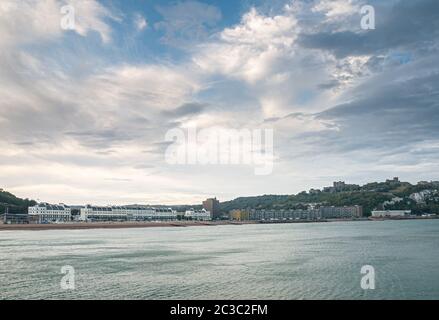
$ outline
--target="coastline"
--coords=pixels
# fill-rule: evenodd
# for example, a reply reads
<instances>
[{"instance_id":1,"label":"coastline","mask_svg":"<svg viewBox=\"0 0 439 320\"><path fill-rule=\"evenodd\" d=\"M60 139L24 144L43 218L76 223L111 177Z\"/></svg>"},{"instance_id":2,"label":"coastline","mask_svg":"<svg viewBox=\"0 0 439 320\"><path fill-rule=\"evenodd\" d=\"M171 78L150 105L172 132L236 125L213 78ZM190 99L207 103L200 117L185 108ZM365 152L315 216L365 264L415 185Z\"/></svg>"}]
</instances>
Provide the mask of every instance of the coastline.
<instances>
[{"instance_id":1,"label":"coastline","mask_svg":"<svg viewBox=\"0 0 439 320\"><path fill-rule=\"evenodd\" d=\"M291 224L337 222L349 222L374 221L378 222L383 221L420 220L432 220L439 219L439 217L413 217L409 218L395 218L391 219L381 218L357 219L334 219L311 221L307 220L289 221L230 221L226 220L218 221L176 221L154 222L80 222L49 224L6 224L0 223L0 231L32 231L55 230L74 230L97 229L119 229L142 228L171 227L193 227L229 225L242 225L257 224L261 225L266 224Z\"/></svg>"},{"instance_id":2,"label":"coastline","mask_svg":"<svg viewBox=\"0 0 439 320\"><path fill-rule=\"evenodd\" d=\"M73 230L96 229L114 229L137 228L171 227L181 227L204 226L231 225L254 224L258 222L247 221L243 222L223 221L170 221L168 222L105 222L71 223L47 224L0 224L0 231L9 231L26 230L31 231L54 230Z\"/></svg>"},{"instance_id":3,"label":"coastline","mask_svg":"<svg viewBox=\"0 0 439 320\"><path fill-rule=\"evenodd\" d=\"M305 220L297 221L233 221L223 220L221 221L176 221L154 222L92 222L70 223L46 224L4 224L0 223L0 231L32 231L55 230L74 230L97 229L118 229L141 228L172 227L193 227L229 225L237 225L264 224L309 223L320 223L327 222L326 220L316 221L309 221Z\"/></svg>"}]
</instances>

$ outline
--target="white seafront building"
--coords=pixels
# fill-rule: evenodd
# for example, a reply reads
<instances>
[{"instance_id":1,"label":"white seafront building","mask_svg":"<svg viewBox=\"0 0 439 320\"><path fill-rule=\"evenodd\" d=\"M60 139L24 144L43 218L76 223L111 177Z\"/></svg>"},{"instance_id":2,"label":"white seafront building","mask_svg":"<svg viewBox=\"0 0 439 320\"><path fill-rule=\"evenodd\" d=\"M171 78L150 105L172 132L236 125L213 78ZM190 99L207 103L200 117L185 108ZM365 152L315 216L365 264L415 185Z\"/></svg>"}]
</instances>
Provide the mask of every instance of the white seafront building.
<instances>
[{"instance_id":1,"label":"white seafront building","mask_svg":"<svg viewBox=\"0 0 439 320\"><path fill-rule=\"evenodd\" d=\"M184 217L187 219L198 220L205 221L212 220L212 218L211 213L203 208L202 210L195 210L193 209L185 211Z\"/></svg>"},{"instance_id":2,"label":"white seafront building","mask_svg":"<svg viewBox=\"0 0 439 320\"><path fill-rule=\"evenodd\" d=\"M61 222L67 222L71 220L71 208L64 204L54 205L46 203L40 203L35 206L29 207L28 210L28 214L31 216L38 217L38 223Z\"/></svg>"},{"instance_id":3,"label":"white seafront building","mask_svg":"<svg viewBox=\"0 0 439 320\"><path fill-rule=\"evenodd\" d=\"M177 220L177 212L169 208L157 208L146 206L139 206L135 205L131 206L98 206L88 205L83 208L81 207L79 220L82 221L145 221L168 220Z\"/></svg>"}]
</instances>

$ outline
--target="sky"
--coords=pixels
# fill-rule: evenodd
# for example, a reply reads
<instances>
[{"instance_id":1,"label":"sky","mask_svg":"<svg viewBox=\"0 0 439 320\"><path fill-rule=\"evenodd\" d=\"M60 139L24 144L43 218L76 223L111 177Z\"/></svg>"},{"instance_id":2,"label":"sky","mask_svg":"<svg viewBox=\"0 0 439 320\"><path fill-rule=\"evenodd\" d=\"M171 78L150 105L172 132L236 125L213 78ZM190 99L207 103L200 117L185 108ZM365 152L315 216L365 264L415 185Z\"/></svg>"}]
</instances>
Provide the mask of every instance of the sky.
<instances>
[{"instance_id":1,"label":"sky","mask_svg":"<svg viewBox=\"0 0 439 320\"><path fill-rule=\"evenodd\" d=\"M224 0L197 1L109 0L2 0L0 4L0 187L19 196L54 203L83 204L198 204L206 198L216 196L221 202L243 196L270 194L291 194L312 188L321 188L339 180L360 184L398 176L404 181L439 180L439 2L435 0L304 0L300 1ZM170 131L194 129L273 130L273 167L269 174L256 175L253 164L173 164L166 160L166 152L172 143L165 138ZM361 7L371 5L375 11L375 29L363 30ZM60 22L67 15L60 9L67 5L74 9L74 28L62 28Z\"/></svg>"}]
</instances>

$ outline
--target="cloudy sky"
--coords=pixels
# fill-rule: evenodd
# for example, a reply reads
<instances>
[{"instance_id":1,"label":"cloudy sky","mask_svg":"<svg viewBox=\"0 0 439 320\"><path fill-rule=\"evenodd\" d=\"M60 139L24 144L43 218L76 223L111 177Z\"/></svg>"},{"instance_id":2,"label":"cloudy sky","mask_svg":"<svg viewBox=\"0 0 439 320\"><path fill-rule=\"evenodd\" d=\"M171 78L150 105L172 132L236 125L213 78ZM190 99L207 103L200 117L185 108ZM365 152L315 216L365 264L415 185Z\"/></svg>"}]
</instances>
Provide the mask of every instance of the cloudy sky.
<instances>
[{"instance_id":1,"label":"cloudy sky","mask_svg":"<svg viewBox=\"0 0 439 320\"><path fill-rule=\"evenodd\" d=\"M0 186L18 195L50 202L112 204L140 203L161 204L200 203L205 197L216 196L222 201L241 196L267 194L289 194L327 185L338 179L360 184L395 176L407 181L439 179L439 2L435 0L312 0L291 1L231 0L188 1L120 0L1 0L0 5ZM271 175L257 176L252 165L172 165L165 161L166 134L170 129L190 127L202 128L255 129L274 129L274 166ZM375 7L376 30L361 30L361 7L366 4ZM71 5L75 10L75 26L72 31L60 28L61 7Z\"/></svg>"}]
</instances>

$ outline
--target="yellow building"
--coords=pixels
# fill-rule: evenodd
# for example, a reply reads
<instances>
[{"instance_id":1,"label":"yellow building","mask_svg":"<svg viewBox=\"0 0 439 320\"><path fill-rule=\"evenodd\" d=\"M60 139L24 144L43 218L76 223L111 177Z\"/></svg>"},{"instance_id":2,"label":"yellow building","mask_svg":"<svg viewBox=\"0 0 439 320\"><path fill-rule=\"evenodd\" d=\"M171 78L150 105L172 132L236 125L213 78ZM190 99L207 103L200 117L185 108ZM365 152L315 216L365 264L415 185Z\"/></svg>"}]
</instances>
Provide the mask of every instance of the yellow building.
<instances>
[{"instance_id":1,"label":"yellow building","mask_svg":"<svg viewBox=\"0 0 439 320\"><path fill-rule=\"evenodd\" d=\"M244 221L249 220L249 212L245 210L233 210L229 213L231 221L232 220L239 221Z\"/></svg>"}]
</instances>

